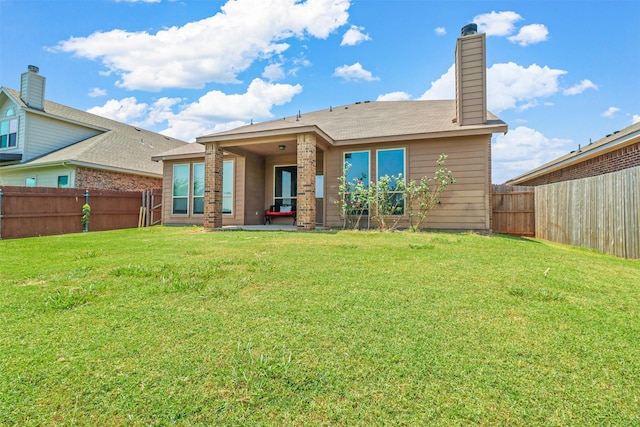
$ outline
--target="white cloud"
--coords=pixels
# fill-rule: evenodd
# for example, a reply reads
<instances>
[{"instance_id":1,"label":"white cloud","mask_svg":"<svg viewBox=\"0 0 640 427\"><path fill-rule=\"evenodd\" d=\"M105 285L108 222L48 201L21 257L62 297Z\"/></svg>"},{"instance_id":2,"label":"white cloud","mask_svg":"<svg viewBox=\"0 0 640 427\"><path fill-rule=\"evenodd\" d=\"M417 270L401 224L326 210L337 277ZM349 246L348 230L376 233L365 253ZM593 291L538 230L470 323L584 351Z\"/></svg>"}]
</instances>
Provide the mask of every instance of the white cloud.
<instances>
[{"instance_id":1,"label":"white cloud","mask_svg":"<svg viewBox=\"0 0 640 427\"><path fill-rule=\"evenodd\" d=\"M601 114L602 117L608 118L612 118L614 117L616 113L620 111L620 108L615 107L611 106L613 107L609 107L606 111Z\"/></svg>"},{"instance_id":2,"label":"white cloud","mask_svg":"<svg viewBox=\"0 0 640 427\"><path fill-rule=\"evenodd\" d=\"M373 76L371 72L364 69L360 63L358 62L351 65L345 65L336 68L333 75L336 77L339 77L349 81L354 80L359 80L372 81L379 80L379 78Z\"/></svg>"},{"instance_id":3,"label":"white cloud","mask_svg":"<svg viewBox=\"0 0 640 427\"><path fill-rule=\"evenodd\" d=\"M394 92L387 93L385 94L379 95L376 101L402 101L409 100L411 99L411 95L405 92L401 91L396 91Z\"/></svg>"},{"instance_id":4,"label":"white cloud","mask_svg":"<svg viewBox=\"0 0 640 427\"><path fill-rule=\"evenodd\" d=\"M276 105L282 105L290 101L294 96L302 91L302 86L296 85L266 83L260 79L254 79L243 94L226 94L219 91L211 91L199 98L196 102L186 105L180 105L184 100L180 98L161 98L151 105L144 103L138 103L135 97L107 101L104 106L91 108L89 112L133 125L147 128L165 123L168 127L160 133L187 141L193 140L198 136L233 128L254 120L272 119L271 109Z\"/></svg>"},{"instance_id":5,"label":"white cloud","mask_svg":"<svg viewBox=\"0 0 640 427\"><path fill-rule=\"evenodd\" d=\"M418 99L428 100L455 99L455 63L438 80L431 82L431 87Z\"/></svg>"},{"instance_id":6,"label":"white cloud","mask_svg":"<svg viewBox=\"0 0 640 427\"><path fill-rule=\"evenodd\" d=\"M510 62L505 64L495 64L489 68L487 75L487 96L488 108L495 113L513 108L517 108L523 104L529 103L535 100L556 94L559 90L558 78L568 72L558 69L552 69L547 66L542 67L533 64L526 68L514 63Z\"/></svg>"},{"instance_id":7,"label":"white cloud","mask_svg":"<svg viewBox=\"0 0 640 427\"><path fill-rule=\"evenodd\" d=\"M539 99L556 94L559 90L558 78L567 72L559 69L552 69L546 66L542 67L534 64L526 68L514 63L493 64L487 71L487 97L488 109L495 114L508 109L517 109L524 110L539 105ZM431 83L431 86L419 99L455 99L455 66L453 65L439 79Z\"/></svg>"},{"instance_id":8,"label":"white cloud","mask_svg":"<svg viewBox=\"0 0 640 427\"><path fill-rule=\"evenodd\" d=\"M515 29L515 24L523 19L520 15L512 11L497 12L493 11L491 13L479 15L473 18L473 22L478 25L478 31L481 33L485 33L489 36L508 36L514 33Z\"/></svg>"},{"instance_id":9,"label":"white cloud","mask_svg":"<svg viewBox=\"0 0 640 427\"><path fill-rule=\"evenodd\" d=\"M86 37L72 37L57 44L50 50L71 53L77 56L102 62L109 71L120 75L118 86L132 90L136 89L156 91L169 87L200 88L207 82L229 83L237 82L237 75L259 59L267 59L288 49L289 45L283 41L293 37L313 37L323 39L347 22L350 0L308 0L303 3L293 0L229 0L221 8L220 12L209 18L161 30L154 34L146 32L132 32L116 29L106 32L96 32Z\"/></svg>"},{"instance_id":10,"label":"white cloud","mask_svg":"<svg viewBox=\"0 0 640 427\"><path fill-rule=\"evenodd\" d=\"M447 32L445 28L443 27L438 27L434 29L435 34L439 36L443 36L447 34Z\"/></svg>"},{"instance_id":11,"label":"white cloud","mask_svg":"<svg viewBox=\"0 0 640 427\"><path fill-rule=\"evenodd\" d=\"M634 124L640 122L640 114L634 114L632 117L632 124Z\"/></svg>"},{"instance_id":12,"label":"white cloud","mask_svg":"<svg viewBox=\"0 0 640 427\"><path fill-rule=\"evenodd\" d=\"M97 88L98 87L94 88L88 93L89 98L90 97L98 97L107 95L107 91L105 89Z\"/></svg>"},{"instance_id":13,"label":"white cloud","mask_svg":"<svg viewBox=\"0 0 640 427\"><path fill-rule=\"evenodd\" d=\"M266 66L263 71L262 76L270 81L280 80L286 76L282 68L283 64L277 63L279 64L271 64Z\"/></svg>"},{"instance_id":14,"label":"white cloud","mask_svg":"<svg viewBox=\"0 0 640 427\"><path fill-rule=\"evenodd\" d=\"M129 97L118 100L113 99L108 101L101 107L94 107L86 111L87 112L104 117L125 123L131 123L142 118L148 114L149 108L148 104L144 103L138 103L136 97Z\"/></svg>"},{"instance_id":15,"label":"white cloud","mask_svg":"<svg viewBox=\"0 0 640 427\"><path fill-rule=\"evenodd\" d=\"M364 27L360 27L358 26L352 25L348 31L344 34L342 39L341 46L351 46L356 45L363 42L371 40L371 37L367 34L363 33Z\"/></svg>"},{"instance_id":16,"label":"white cloud","mask_svg":"<svg viewBox=\"0 0 640 427\"><path fill-rule=\"evenodd\" d=\"M521 46L525 46L537 43L548 40L548 36L549 32L546 26L542 24L532 24L520 28L518 34L513 36L508 37L508 40Z\"/></svg>"},{"instance_id":17,"label":"white cloud","mask_svg":"<svg viewBox=\"0 0 640 427\"><path fill-rule=\"evenodd\" d=\"M589 80L585 79L579 83L563 91L563 95L575 95L580 94L587 89L593 89L598 90L598 86Z\"/></svg>"},{"instance_id":18,"label":"white cloud","mask_svg":"<svg viewBox=\"0 0 640 427\"><path fill-rule=\"evenodd\" d=\"M506 134L496 136L492 146L492 158L493 182L500 183L510 179L568 153L573 143L571 139L549 138L538 131L524 126L519 126Z\"/></svg>"}]
</instances>

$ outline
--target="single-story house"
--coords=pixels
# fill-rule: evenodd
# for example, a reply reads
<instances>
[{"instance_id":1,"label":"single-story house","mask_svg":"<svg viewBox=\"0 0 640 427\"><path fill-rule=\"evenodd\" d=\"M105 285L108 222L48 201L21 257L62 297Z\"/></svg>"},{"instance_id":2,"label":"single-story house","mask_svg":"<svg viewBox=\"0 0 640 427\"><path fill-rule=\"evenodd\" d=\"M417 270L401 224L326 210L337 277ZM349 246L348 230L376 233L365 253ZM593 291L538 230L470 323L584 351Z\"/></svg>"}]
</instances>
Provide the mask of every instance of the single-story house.
<instances>
[{"instance_id":1,"label":"single-story house","mask_svg":"<svg viewBox=\"0 0 640 427\"><path fill-rule=\"evenodd\" d=\"M291 206L295 209L297 230L312 230L318 225L338 228L342 223L333 201L338 199L339 177L345 173L345 163L350 163L348 178L357 177L374 180L383 175L402 175L409 180L433 176L440 154L447 154L446 167L451 169L457 182L443 193L441 205L431 213L426 229L491 230L491 138L493 133L507 131L507 124L486 110L486 73L485 34L478 34L474 25L464 27L456 46L456 99L429 101L357 102L261 123L251 124L229 131L198 137L194 146L182 147L153 157L164 164L163 201L163 224L197 224L209 229L217 229L223 226L261 224L265 222L265 212L272 207ZM408 219L404 211L400 226L408 226ZM289 217L272 220L289 222Z\"/></svg>"},{"instance_id":2,"label":"single-story house","mask_svg":"<svg viewBox=\"0 0 640 427\"><path fill-rule=\"evenodd\" d=\"M581 146L576 150L550 162L525 173L506 182L509 185L535 186L596 176L640 166L640 121L619 131L614 132L601 139L587 145Z\"/></svg>"},{"instance_id":3,"label":"single-story house","mask_svg":"<svg viewBox=\"0 0 640 427\"><path fill-rule=\"evenodd\" d=\"M162 184L162 166L151 160L152 156L175 148L188 145L188 143L56 103L45 100L45 80L36 66L29 66L27 71L21 75L20 91L0 86L0 186L28 186L138 191L159 188Z\"/></svg>"}]
</instances>

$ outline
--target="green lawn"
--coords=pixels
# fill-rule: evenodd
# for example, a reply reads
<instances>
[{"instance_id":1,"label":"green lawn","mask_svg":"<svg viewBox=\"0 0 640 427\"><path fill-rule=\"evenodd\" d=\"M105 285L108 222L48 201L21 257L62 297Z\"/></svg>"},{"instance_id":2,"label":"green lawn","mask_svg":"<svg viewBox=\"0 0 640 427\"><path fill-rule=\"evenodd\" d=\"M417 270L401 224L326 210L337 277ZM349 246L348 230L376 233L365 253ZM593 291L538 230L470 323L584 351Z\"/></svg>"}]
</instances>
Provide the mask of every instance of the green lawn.
<instances>
[{"instance_id":1,"label":"green lawn","mask_svg":"<svg viewBox=\"0 0 640 427\"><path fill-rule=\"evenodd\" d=\"M347 232L332 233L256 232L204 232L199 228L155 228L0 241L0 425L360 425L640 425L640 261L618 259L591 251L532 240L462 234Z\"/></svg>"}]
</instances>

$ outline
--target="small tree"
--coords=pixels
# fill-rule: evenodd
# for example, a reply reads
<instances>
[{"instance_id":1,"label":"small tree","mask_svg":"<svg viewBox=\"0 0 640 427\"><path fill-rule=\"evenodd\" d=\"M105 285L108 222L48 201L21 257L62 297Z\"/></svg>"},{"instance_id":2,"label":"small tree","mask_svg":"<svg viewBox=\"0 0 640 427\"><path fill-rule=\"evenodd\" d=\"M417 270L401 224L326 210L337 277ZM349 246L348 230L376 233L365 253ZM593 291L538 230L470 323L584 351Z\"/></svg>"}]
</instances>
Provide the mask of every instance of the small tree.
<instances>
[{"instance_id":1,"label":"small tree","mask_svg":"<svg viewBox=\"0 0 640 427\"><path fill-rule=\"evenodd\" d=\"M424 177L417 182L414 179L407 184L405 193L406 201L406 207L410 221L410 229L415 232L419 230L421 225L427 217L428 213L440 203L440 196L444 191L448 185L457 183L451 171L445 168L444 164L447 157L445 154L441 154L437 162L439 167L435 172L433 178Z\"/></svg>"},{"instance_id":2,"label":"small tree","mask_svg":"<svg viewBox=\"0 0 640 427\"><path fill-rule=\"evenodd\" d=\"M399 222L402 218L405 204L405 196L406 188L405 181L401 173L397 176L390 176L386 175L379 178L378 183L370 183L369 199L369 203L371 207L371 217L376 223L380 231L392 231L396 229Z\"/></svg>"},{"instance_id":3,"label":"small tree","mask_svg":"<svg viewBox=\"0 0 640 427\"><path fill-rule=\"evenodd\" d=\"M343 222L343 229L359 229L361 220L364 215L368 215L369 205L369 192L368 183L365 181L366 177L355 178L350 182L347 181L347 172L351 165L345 162L345 171L343 175L339 177L339 187L338 185L339 198L334 203Z\"/></svg>"},{"instance_id":4,"label":"small tree","mask_svg":"<svg viewBox=\"0 0 640 427\"><path fill-rule=\"evenodd\" d=\"M82 207L82 213L81 222L83 226L83 231L88 231L89 218L90 216L91 209L89 204L84 204Z\"/></svg>"}]
</instances>

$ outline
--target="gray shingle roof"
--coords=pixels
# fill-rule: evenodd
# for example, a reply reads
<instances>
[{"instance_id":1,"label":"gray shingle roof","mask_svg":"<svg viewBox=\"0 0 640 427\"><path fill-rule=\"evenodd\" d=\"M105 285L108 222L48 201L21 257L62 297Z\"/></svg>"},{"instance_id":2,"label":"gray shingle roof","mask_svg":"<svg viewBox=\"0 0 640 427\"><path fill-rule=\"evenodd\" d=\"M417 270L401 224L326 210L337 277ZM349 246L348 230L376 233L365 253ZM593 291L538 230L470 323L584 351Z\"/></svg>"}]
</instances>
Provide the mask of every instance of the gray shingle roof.
<instances>
[{"instance_id":1,"label":"gray shingle roof","mask_svg":"<svg viewBox=\"0 0 640 427\"><path fill-rule=\"evenodd\" d=\"M283 119L248 125L228 131L200 137L205 140L245 138L253 134L291 130L312 126L317 127L336 143L370 139L374 140L395 137L435 134L465 130L484 130L488 133L506 130L506 124L492 113L488 113L488 123L485 125L460 127L455 121L456 109L455 100L438 100L434 101L411 101L365 102L330 108Z\"/></svg>"},{"instance_id":2,"label":"gray shingle roof","mask_svg":"<svg viewBox=\"0 0 640 427\"><path fill-rule=\"evenodd\" d=\"M65 161L91 165L112 169L117 169L147 175L162 176L162 164L152 161L151 157L170 150L189 145L187 142L142 129L46 100L43 111L31 109L22 102L18 91L7 88L3 88L25 111L40 114L44 114L54 119L73 122L104 131L98 135L57 150L25 163L31 165L54 163Z\"/></svg>"}]
</instances>

